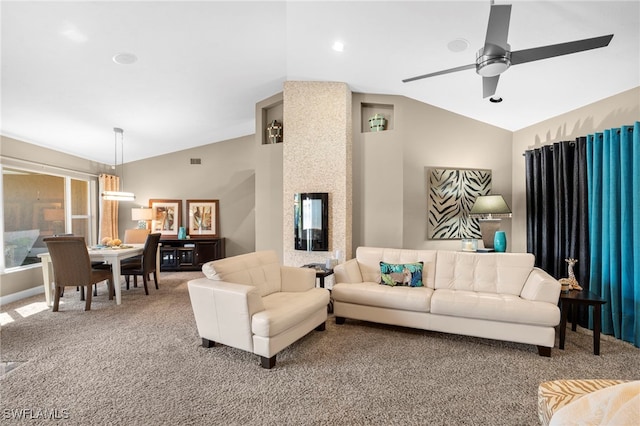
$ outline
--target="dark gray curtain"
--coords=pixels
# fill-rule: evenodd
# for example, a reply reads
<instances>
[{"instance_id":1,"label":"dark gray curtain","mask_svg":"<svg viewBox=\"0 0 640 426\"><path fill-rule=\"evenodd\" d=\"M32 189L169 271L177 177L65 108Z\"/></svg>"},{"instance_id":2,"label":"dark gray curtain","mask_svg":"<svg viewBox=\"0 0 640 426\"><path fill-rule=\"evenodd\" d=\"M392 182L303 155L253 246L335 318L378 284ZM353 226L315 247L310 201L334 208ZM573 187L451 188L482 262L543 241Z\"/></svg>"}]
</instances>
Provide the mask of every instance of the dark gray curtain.
<instances>
[{"instance_id":1,"label":"dark gray curtain","mask_svg":"<svg viewBox=\"0 0 640 426\"><path fill-rule=\"evenodd\" d=\"M536 265L549 273L557 279L567 277L567 264L565 259L572 258L579 259L574 269L578 282L583 288L588 289L589 275L589 238L587 178L586 157L586 138L582 137L573 142L560 142L525 152L526 172L527 226L527 251L535 255Z\"/></svg>"}]
</instances>

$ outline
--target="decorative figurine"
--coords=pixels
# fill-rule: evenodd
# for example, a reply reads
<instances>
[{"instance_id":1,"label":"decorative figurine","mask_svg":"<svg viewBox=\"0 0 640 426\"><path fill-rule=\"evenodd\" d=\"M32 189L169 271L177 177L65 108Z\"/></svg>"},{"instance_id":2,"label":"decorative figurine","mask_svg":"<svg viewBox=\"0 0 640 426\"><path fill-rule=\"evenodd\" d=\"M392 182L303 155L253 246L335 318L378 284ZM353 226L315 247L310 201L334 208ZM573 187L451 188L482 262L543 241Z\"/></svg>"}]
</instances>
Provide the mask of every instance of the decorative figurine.
<instances>
[{"instance_id":1,"label":"decorative figurine","mask_svg":"<svg viewBox=\"0 0 640 426\"><path fill-rule=\"evenodd\" d=\"M281 143L283 140L283 125L276 120L273 120L266 129L267 133L267 138L270 144Z\"/></svg>"},{"instance_id":2,"label":"decorative figurine","mask_svg":"<svg viewBox=\"0 0 640 426\"><path fill-rule=\"evenodd\" d=\"M381 131L385 130L386 126L386 120L384 116L380 114L375 114L375 115L369 118L369 123L371 131L375 132L376 131Z\"/></svg>"},{"instance_id":3,"label":"decorative figurine","mask_svg":"<svg viewBox=\"0 0 640 426\"><path fill-rule=\"evenodd\" d=\"M575 276L574 269L573 271L574 265L579 261L576 259L569 258L565 259L568 265L568 278L563 278L559 280L559 281L563 287L563 292L566 284L569 290L575 290L582 291L583 289L579 284Z\"/></svg>"}]
</instances>

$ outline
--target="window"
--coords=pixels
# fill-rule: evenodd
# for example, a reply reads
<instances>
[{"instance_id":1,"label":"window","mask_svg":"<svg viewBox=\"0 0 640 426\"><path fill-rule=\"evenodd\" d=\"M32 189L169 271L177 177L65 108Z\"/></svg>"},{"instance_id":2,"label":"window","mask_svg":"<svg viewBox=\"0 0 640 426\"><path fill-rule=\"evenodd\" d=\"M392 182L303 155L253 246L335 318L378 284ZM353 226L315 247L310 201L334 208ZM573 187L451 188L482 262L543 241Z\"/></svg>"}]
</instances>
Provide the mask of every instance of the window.
<instances>
[{"instance_id":1,"label":"window","mask_svg":"<svg viewBox=\"0 0 640 426\"><path fill-rule=\"evenodd\" d=\"M2 170L2 192L3 206L2 235L1 239L3 254L0 264L0 272L27 267L41 262L37 255L47 251L43 238L63 234L72 234L78 236L84 236L88 243L94 240L94 224L91 201L95 186L95 178L85 177L71 176L63 171L58 174L36 171L27 167L0 166Z\"/></svg>"}]
</instances>

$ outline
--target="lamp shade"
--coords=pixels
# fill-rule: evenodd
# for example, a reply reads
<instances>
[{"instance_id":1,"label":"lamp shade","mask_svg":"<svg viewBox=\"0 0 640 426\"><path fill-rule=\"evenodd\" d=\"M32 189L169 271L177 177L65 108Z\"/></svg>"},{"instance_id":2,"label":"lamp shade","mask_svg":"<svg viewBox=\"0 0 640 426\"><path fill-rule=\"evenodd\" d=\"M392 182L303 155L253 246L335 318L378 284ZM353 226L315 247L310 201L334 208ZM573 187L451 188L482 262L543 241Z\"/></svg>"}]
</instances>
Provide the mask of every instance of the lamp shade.
<instances>
[{"instance_id":1,"label":"lamp shade","mask_svg":"<svg viewBox=\"0 0 640 426\"><path fill-rule=\"evenodd\" d=\"M478 196L470 212L470 217L475 218L507 218L512 216L512 212L502 196L500 195L489 195L485 196Z\"/></svg>"},{"instance_id":2,"label":"lamp shade","mask_svg":"<svg viewBox=\"0 0 640 426\"><path fill-rule=\"evenodd\" d=\"M152 209L150 208L132 208L131 211L132 216L132 220L137 221L143 220L144 221L153 219L152 218Z\"/></svg>"}]
</instances>

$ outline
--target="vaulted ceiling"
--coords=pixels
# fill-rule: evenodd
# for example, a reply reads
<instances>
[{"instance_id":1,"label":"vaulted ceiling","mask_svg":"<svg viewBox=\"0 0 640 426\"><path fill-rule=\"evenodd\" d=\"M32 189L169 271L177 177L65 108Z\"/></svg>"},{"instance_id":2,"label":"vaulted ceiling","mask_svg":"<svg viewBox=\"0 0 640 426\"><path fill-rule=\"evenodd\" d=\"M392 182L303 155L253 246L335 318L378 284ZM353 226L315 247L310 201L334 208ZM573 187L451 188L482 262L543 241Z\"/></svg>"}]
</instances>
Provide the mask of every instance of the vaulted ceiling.
<instances>
[{"instance_id":1,"label":"vaulted ceiling","mask_svg":"<svg viewBox=\"0 0 640 426\"><path fill-rule=\"evenodd\" d=\"M404 78L474 63L476 51L483 47L491 1L393 1L185 2L171 1L77 2L2 1L1 130L3 135L107 164L114 163L114 126L124 129L125 163L254 133L254 104L282 90L284 80L345 81L354 92L401 95L509 130L514 131L640 85L640 1L526 1L496 2L513 5L508 40L513 51L614 33L609 47L513 66L501 75L497 93L504 101L496 104L482 98L482 78L472 69L403 84ZM132 64L118 65L112 58L119 53L133 54L138 59ZM342 53L331 49L336 40L345 44Z\"/></svg>"}]
</instances>

